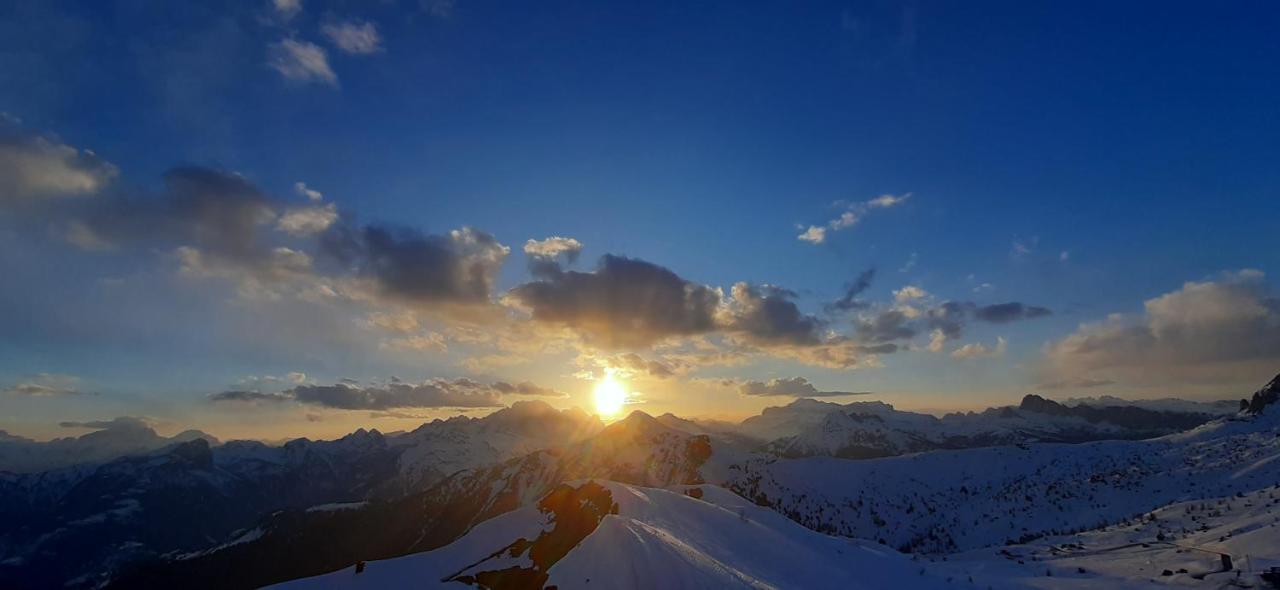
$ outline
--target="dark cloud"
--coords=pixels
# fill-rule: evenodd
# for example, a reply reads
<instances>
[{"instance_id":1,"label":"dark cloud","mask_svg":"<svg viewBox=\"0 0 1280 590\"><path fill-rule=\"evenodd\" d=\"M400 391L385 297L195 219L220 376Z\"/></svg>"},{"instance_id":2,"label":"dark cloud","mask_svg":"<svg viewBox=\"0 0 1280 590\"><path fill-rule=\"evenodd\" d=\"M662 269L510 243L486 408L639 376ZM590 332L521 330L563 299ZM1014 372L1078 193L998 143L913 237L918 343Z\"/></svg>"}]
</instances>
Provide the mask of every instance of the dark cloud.
<instances>
[{"instance_id":1,"label":"dark cloud","mask_svg":"<svg viewBox=\"0 0 1280 590\"><path fill-rule=\"evenodd\" d=\"M949 339L954 339L960 337L967 322L969 312L974 308L973 303L949 301L930 309L926 313L926 323L929 329L938 330Z\"/></svg>"},{"instance_id":2,"label":"dark cloud","mask_svg":"<svg viewBox=\"0 0 1280 590\"><path fill-rule=\"evenodd\" d=\"M1102 387L1115 384L1115 381L1104 379L1074 378L1076 379L1066 379L1048 382L1039 384L1038 387L1045 389L1080 389Z\"/></svg>"},{"instance_id":3,"label":"dark cloud","mask_svg":"<svg viewBox=\"0 0 1280 590\"><path fill-rule=\"evenodd\" d=\"M463 379L453 381L437 380L415 385L400 383L392 383L382 387L354 387L346 385L306 385L293 388L290 392L294 399L300 403L349 410L385 410L399 408L453 407L460 408L497 407L501 405L499 391L468 380Z\"/></svg>"},{"instance_id":4,"label":"dark cloud","mask_svg":"<svg viewBox=\"0 0 1280 590\"><path fill-rule=\"evenodd\" d=\"M854 322L856 338L861 342L878 345L882 345L898 340L912 339L916 334L916 330L909 326L909 319L904 312L897 310L887 310L867 319L859 319Z\"/></svg>"},{"instance_id":5,"label":"dark cloud","mask_svg":"<svg viewBox=\"0 0 1280 590\"><path fill-rule=\"evenodd\" d=\"M559 324L572 328L598 345L608 347L644 346L668 337L705 333L715 329L715 313L720 301L718 293L710 288L687 281L668 269L645 261L605 254L594 272L565 271L538 281L523 284L511 289L510 297L530 309L534 320Z\"/></svg>"},{"instance_id":6,"label":"dark cloud","mask_svg":"<svg viewBox=\"0 0 1280 590\"><path fill-rule=\"evenodd\" d=\"M77 428L97 430L124 430L151 429L150 422L148 419L139 417L118 417L110 420L82 421L67 421L59 422L59 426L65 428Z\"/></svg>"},{"instance_id":7,"label":"dark cloud","mask_svg":"<svg viewBox=\"0 0 1280 590\"><path fill-rule=\"evenodd\" d=\"M927 311L927 324L929 328L940 330L949 340L959 337L968 321L973 320L990 323L1001 324L1044 317L1052 314L1051 310L1043 307L1031 306L1018 302L1010 302L983 306L967 301L949 301Z\"/></svg>"},{"instance_id":8,"label":"dark cloud","mask_svg":"<svg viewBox=\"0 0 1280 590\"><path fill-rule=\"evenodd\" d=\"M860 395L867 395L872 392L826 391L819 390L804 378L800 377L773 379L766 382L758 381L746 381L739 384L738 388L741 395L750 396L784 396L807 397L830 397Z\"/></svg>"},{"instance_id":9,"label":"dark cloud","mask_svg":"<svg viewBox=\"0 0 1280 590\"><path fill-rule=\"evenodd\" d=\"M675 376L676 372L669 364L655 360L648 360L635 353L626 353L613 358L611 364L615 367L625 369L633 372L645 374L655 378L664 379Z\"/></svg>"},{"instance_id":10,"label":"dark cloud","mask_svg":"<svg viewBox=\"0 0 1280 590\"><path fill-rule=\"evenodd\" d=\"M284 393L271 393L255 391L237 390L230 390L210 395L209 400L215 402L280 402L292 400L292 396Z\"/></svg>"},{"instance_id":11,"label":"dark cloud","mask_svg":"<svg viewBox=\"0 0 1280 590\"><path fill-rule=\"evenodd\" d=\"M567 397L565 393L528 382L511 383L500 381L488 384L464 378L451 380L435 379L416 384L407 383L393 377L386 385L361 386L348 380L331 385L299 385L283 392L266 392L239 390L226 391L209 395L211 402L291 402L338 409L382 411L399 408L484 408L501 406L501 395Z\"/></svg>"},{"instance_id":12,"label":"dark cloud","mask_svg":"<svg viewBox=\"0 0 1280 590\"><path fill-rule=\"evenodd\" d=\"M267 251L259 240L259 229L275 220L276 214L272 201L245 178L232 173L201 167L188 166L171 169L164 176L166 189L163 195L104 199L95 203L82 218L71 223L67 235L71 241L87 248L112 247L130 243L149 245L187 245L197 247L230 259L245 260L264 255Z\"/></svg>"},{"instance_id":13,"label":"dark cloud","mask_svg":"<svg viewBox=\"0 0 1280 590\"><path fill-rule=\"evenodd\" d=\"M991 323L1004 323L1047 316L1053 313L1048 309L1043 307L1029 306L1017 302L1006 303L975 307L973 311L974 319Z\"/></svg>"},{"instance_id":14,"label":"dark cloud","mask_svg":"<svg viewBox=\"0 0 1280 590\"><path fill-rule=\"evenodd\" d=\"M871 286L876 273L876 268L869 268L861 273L854 281L845 284L843 297L825 306L829 312L847 311L865 309L869 304L856 298Z\"/></svg>"},{"instance_id":15,"label":"dark cloud","mask_svg":"<svg viewBox=\"0 0 1280 590\"><path fill-rule=\"evenodd\" d=\"M741 333L749 343L760 345L788 345L811 346L821 344L821 330L824 325L818 318L802 313L793 300L797 294L788 290L770 286L753 286L746 283L738 283L733 286L732 293L735 305L728 327L732 331Z\"/></svg>"},{"instance_id":16,"label":"dark cloud","mask_svg":"<svg viewBox=\"0 0 1280 590\"><path fill-rule=\"evenodd\" d=\"M538 396L564 398L569 395L551 388L542 387L529 382L522 382L515 384L504 382L496 382L491 386L494 390L504 394Z\"/></svg>"},{"instance_id":17,"label":"dark cloud","mask_svg":"<svg viewBox=\"0 0 1280 590\"><path fill-rule=\"evenodd\" d=\"M414 229L371 226L358 228L339 223L322 236L322 246L325 252L352 268L357 274L373 279L383 295L411 303L480 303L489 301L496 276L510 250L490 234L467 227L452 231L447 235L427 234Z\"/></svg>"}]
</instances>

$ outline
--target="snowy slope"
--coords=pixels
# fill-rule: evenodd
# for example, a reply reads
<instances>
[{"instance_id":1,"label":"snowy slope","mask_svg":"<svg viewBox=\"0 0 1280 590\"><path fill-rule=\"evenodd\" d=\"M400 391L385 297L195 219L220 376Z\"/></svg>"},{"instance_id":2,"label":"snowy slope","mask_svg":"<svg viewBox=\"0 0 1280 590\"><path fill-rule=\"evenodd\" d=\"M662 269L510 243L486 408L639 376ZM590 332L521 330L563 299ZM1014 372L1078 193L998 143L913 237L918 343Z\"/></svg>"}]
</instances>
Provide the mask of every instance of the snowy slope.
<instances>
[{"instance_id":1,"label":"snowy slope","mask_svg":"<svg viewBox=\"0 0 1280 590\"><path fill-rule=\"evenodd\" d=\"M1246 587L1268 587L1260 583L1257 574L1280 565L1280 484L1267 488L1236 495L1176 503L1112 526L1076 534L1045 538L1030 544L976 550L955 555L933 564L957 579L972 579L980 585L1052 589L1117 588L1188 587L1219 588L1237 580ZM1232 571L1224 571L1222 553L1230 557Z\"/></svg>"},{"instance_id":2,"label":"snowy slope","mask_svg":"<svg viewBox=\"0 0 1280 590\"><path fill-rule=\"evenodd\" d=\"M716 486L695 486L703 496L699 500L675 490L638 487L614 482L598 482L608 493L617 510L605 516L546 571L546 584L564 588L670 589L691 588L946 588L941 578L921 574L921 565L894 551L866 542L835 538L810 531ZM546 511L530 506L485 522L454 543L435 551L367 564L362 574L351 568L323 576L281 584L275 588L296 589L434 587L467 587L463 581L441 582L462 572L480 573L514 567L533 567L528 555L512 555L509 549L519 539L535 539L556 527ZM569 515L556 513L563 521Z\"/></svg>"},{"instance_id":3,"label":"snowy slope","mask_svg":"<svg viewBox=\"0 0 1280 590\"><path fill-rule=\"evenodd\" d=\"M1108 441L1080 444L1045 444L932 452L859 462L822 457L789 460L757 459L737 465L726 484L736 492L771 506L814 530L882 541L894 547L933 554L1027 540L1047 534L1089 529L1142 513L1171 502L1251 491L1280 482L1280 411L1270 415L1219 421L1188 433L1143 441Z\"/></svg>"}]
</instances>

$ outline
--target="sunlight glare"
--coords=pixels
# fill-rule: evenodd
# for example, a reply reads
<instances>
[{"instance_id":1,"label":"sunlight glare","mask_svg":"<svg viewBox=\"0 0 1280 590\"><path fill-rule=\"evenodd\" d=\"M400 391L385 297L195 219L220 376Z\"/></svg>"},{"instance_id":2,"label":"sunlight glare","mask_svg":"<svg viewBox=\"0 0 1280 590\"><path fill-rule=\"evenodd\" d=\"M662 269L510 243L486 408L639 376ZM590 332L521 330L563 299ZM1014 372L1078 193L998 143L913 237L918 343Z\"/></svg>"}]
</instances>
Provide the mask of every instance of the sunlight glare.
<instances>
[{"instance_id":1,"label":"sunlight glare","mask_svg":"<svg viewBox=\"0 0 1280 590\"><path fill-rule=\"evenodd\" d=\"M615 416L621 412L626 402L627 394L622 385L611 375L607 375L597 383L594 392L594 401L597 413L604 418Z\"/></svg>"}]
</instances>

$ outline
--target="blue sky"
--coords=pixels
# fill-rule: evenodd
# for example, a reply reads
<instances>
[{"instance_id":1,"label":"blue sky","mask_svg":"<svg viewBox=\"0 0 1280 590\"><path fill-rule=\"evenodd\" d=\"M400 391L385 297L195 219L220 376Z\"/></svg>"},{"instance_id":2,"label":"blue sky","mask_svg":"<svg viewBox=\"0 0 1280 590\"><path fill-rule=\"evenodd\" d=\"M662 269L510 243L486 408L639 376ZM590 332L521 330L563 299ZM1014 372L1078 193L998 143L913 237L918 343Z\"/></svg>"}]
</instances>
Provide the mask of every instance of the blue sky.
<instances>
[{"instance_id":1,"label":"blue sky","mask_svg":"<svg viewBox=\"0 0 1280 590\"><path fill-rule=\"evenodd\" d=\"M912 307L923 314L947 301L987 305L1016 302L1052 311L1024 321L971 322L939 351L925 351L933 327L921 324L901 348L852 367L798 362L792 349L736 327L699 332L763 350L733 364L696 364L676 378L634 385L651 409L729 416L787 401L716 390L711 381L805 378L826 391L873 391L900 406L933 409L980 407L1073 379L1102 385L1050 394L1233 395L1280 365L1267 330L1274 326L1280 141L1280 47L1275 6L1252 2L1214 10L1200 3L1136 4L940 3L660 3L318 2L19 2L0 9L0 105L20 146L35 136L95 154L118 172L90 194L56 200L80 203L163 193L165 172L184 164L241 175L283 208L305 204L294 183L320 191L352 224L391 223L439 236L468 225L510 248L485 301L540 329L563 328L583 338L541 359L476 370L461 365L469 357L512 354L510 347L479 350L446 338L445 350L389 353L376 334L346 333L362 317L404 307L356 298L332 309L246 304L230 271L204 282L175 271L173 240L89 253L56 238L71 214L23 205L2 213L6 310L0 312L0 387L9 386L10 430L34 432L59 419L141 414L177 422L238 421L242 411L206 398L245 379L299 372L313 385L357 380L483 378L544 383L570 395L556 404L586 403L591 380L580 378L584 356L632 353L663 362L663 342L603 350L574 322L545 322L503 304L504 294L532 280L520 247L529 239L570 236L583 245L574 269L588 274L605 253L637 258L669 269L692 284L722 288L727 303L734 282L784 287L799 310L845 338L860 339L855 322L894 310L896 291L911 285L928 294ZM1104 363L1053 347L1118 312L1171 352ZM1259 331L1237 357L1210 346L1198 357L1179 338L1239 340L1235 320L1208 313L1224 299L1257 304ZM334 432L358 420L394 420L293 401L266 413L297 421L297 431ZM878 196L911 196L891 207L859 209L860 220L813 245L796 236ZM860 312L833 318L822 307L868 267L878 270ZM1180 294L1209 320L1177 311L1189 324L1170 330L1143 302ZM17 386L50 376L75 377L78 394L21 396ZM290 71L280 60L285 42L320 53L324 67ZM461 320L435 302L412 307L440 335ZM982 344L989 354L961 359L950 354L967 344ZM1162 380L1161 363L1204 370ZM1209 300L1196 299L1187 282L1209 286ZM1107 339L1119 359L1133 347ZM416 412L447 412L436 405L409 405Z\"/></svg>"}]
</instances>

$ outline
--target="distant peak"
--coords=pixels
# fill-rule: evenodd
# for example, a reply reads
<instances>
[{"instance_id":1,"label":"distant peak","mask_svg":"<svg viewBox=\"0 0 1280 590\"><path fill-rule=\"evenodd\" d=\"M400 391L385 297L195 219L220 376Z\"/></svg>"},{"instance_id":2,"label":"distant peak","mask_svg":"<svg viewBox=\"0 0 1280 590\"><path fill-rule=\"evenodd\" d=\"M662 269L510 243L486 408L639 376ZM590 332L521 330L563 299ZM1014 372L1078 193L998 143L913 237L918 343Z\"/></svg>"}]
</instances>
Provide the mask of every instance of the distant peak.
<instances>
[{"instance_id":1,"label":"distant peak","mask_svg":"<svg viewBox=\"0 0 1280 590\"><path fill-rule=\"evenodd\" d=\"M1047 399L1035 394L1027 394L1023 399L1019 405L1019 409L1027 411L1045 414L1061 414L1068 413L1068 408L1054 401Z\"/></svg>"}]
</instances>

